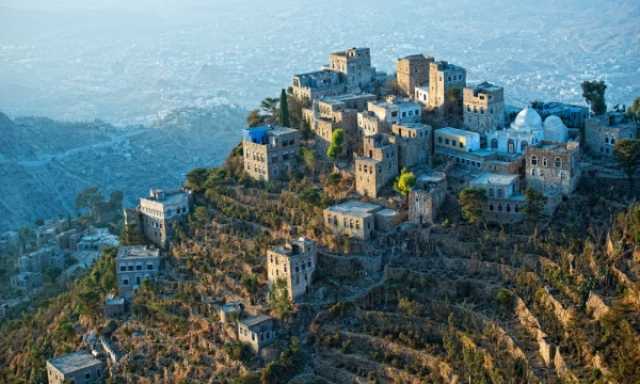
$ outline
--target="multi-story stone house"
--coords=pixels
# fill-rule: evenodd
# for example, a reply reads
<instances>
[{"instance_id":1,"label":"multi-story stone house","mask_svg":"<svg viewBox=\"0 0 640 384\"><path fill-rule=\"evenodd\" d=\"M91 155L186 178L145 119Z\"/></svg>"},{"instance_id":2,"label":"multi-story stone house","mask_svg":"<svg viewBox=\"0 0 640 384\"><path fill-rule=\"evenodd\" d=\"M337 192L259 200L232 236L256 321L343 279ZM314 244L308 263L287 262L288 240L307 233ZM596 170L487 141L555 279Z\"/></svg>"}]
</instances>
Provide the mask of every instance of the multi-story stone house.
<instances>
[{"instance_id":1,"label":"multi-story stone house","mask_svg":"<svg viewBox=\"0 0 640 384\"><path fill-rule=\"evenodd\" d=\"M153 249L143 246L135 245L137 246L121 246L118 250L116 261L116 272L118 287L120 294L126 298L130 298L143 281L147 279L155 279L159 273L160 267L160 254L158 249Z\"/></svg>"},{"instance_id":2,"label":"multi-story stone house","mask_svg":"<svg viewBox=\"0 0 640 384\"><path fill-rule=\"evenodd\" d=\"M421 122L422 107L417 103L404 99L400 99L393 96L389 96L384 101L372 101L368 103L368 111L372 112L378 119L386 125L387 129L390 129L393 124L410 123Z\"/></svg>"},{"instance_id":3,"label":"multi-story stone house","mask_svg":"<svg viewBox=\"0 0 640 384\"><path fill-rule=\"evenodd\" d=\"M273 285L277 280L282 280L286 282L290 300L294 302L302 296L308 293L309 288L312 282L312 277L316 267L317 251L315 242L309 239L303 238L292 241L284 246L279 246L272 249L267 252L267 268L269 285Z\"/></svg>"},{"instance_id":4,"label":"multi-story stone house","mask_svg":"<svg viewBox=\"0 0 640 384\"><path fill-rule=\"evenodd\" d=\"M397 68L396 79L398 90L404 97L414 97L416 87L428 86L429 82L429 64L435 61L433 57L426 57L421 54L407 56L397 60Z\"/></svg>"},{"instance_id":5,"label":"multi-story stone house","mask_svg":"<svg viewBox=\"0 0 640 384\"><path fill-rule=\"evenodd\" d=\"M430 151L431 143L432 127L421 123L407 123L403 124L394 124L392 127L392 135L389 139L398 146L398 155L399 169L412 167L419 164L424 164L428 162Z\"/></svg>"},{"instance_id":6,"label":"multi-story stone house","mask_svg":"<svg viewBox=\"0 0 640 384\"><path fill-rule=\"evenodd\" d=\"M386 209L378 205L355 200L351 200L326 208L323 212L325 226L334 233L346 236L352 238L365 241L371 239L377 229L382 231L390 229L393 224L397 221L398 215L396 211L390 209Z\"/></svg>"},{"instance_id":7,"label":"multi-story stone house","mask_svg":"<svg viewBox=\"0 0 640 384\"><path fill-rule=\"evenodd\" d=\"M330 143L334 131L339 128L344 129L347 136L355 137L357 133L357 116L358 112L365 110L368 102L376 99L376 96L372 94L349 94L340 96L323 98L314 101L312 107L303 109L303 117L311 129L325 146Z\"/></svg>"},{"instance_id":8,"label":"multi-story stone house","mask_svg":"<svg viewBox=\"0 0 640 384\"><path fill-rule=\"evenodd\" d=\"M545 143L527 148L525 159L526 169L526 181L527 187L531 188L551 198L556 196L569 195L575 191L581 175L579 163L579 154L580 148L578 142L571 141L567 143Z\"/></svg>"},{"instance_id":9,"label":"multi-story stone house","mask_svg":"<svg viewBox=\"0 0 640 384\"><path fill-rule=\"evenodd\" d=\"M621 140L628 139L634 139L638 137L638 126L632 120L627 118L624 113L618 112L609 112L603 115L594 116L586 120L585 125L585 140L587 148L592 154L608 157L613 157L615 144Z\"/></svg>"},{"instance_id":10,"label":"multi-story stone house","mask_svg":"<svg viewBox=\"0 0 640 384\"><path fill-rule=\"evenodd\" d=\"M484 82L474 87L465 87L463 91L463 118L465 128L483 135L488 132L504 128L505 121L504 102L504 92L503 88L487 82Z\"/></svg>"},{"instance_id":11,"label":"multi-story stone house","mask_svg":"<svg viewBox=\"0 0 640 384\"><path fill-rule=\"evenodd\" d=\"M297 159L300 143L300 131L285 127L260 126L243 130L243 155L244 171L251 177L256 180L270 181L279 178L286 177L289 171L293 170L297 163Z\"/></svg>"},{"instance_id":12,"label":"multi-story stone house","mask_svg":"<svg viewBox=\"0 0 640 384\"><path fill-rule=\"evenodd\" d=\"M428 107L431 109L437 109L444 105L445 103L448 92L453 89L457 89L462 90L466 85L466 70L459 66L451 64L445 61L430 62L429 71L429 86Z\"/></svg>"},{"instance_id":13,"label":"multi-story stone house","mask_svg":"<svg viewBox=\"0 0 640 384\"><path fill-rule=\"evenodd\" d=\"M398 146L392 142L389 135L383 134L378 134L373 136L365 136L363 139L363 156L355 156L355 178L356 190L359 195L376 198L382 188L395 178L398 174Z\"/></svg>"},{"instance_id":14,"label":"multi-story stone house","mask_svg":"<svg viewBox=\"0 0 640 384\"><path fill-rule=\"evenodd\" d=\"M476 132L449 127L441 128L434 131L436 152L447 150L452 150L460 152L474 152L480 150L480 135Z\"/></svg>"},{"instance_id":15,"label":"multi-story stone house","mask_svg":"<svg viewBox=\"0 0 640 384\"><path fill-rule=\"evenodd\" d=\"M440 208L445 200L447 187L446 174L439 172L435 172L430 174L424 174L417 177L416 186L410 193L408 198L409 206L409 220L417 225L432 224L437 217Z\"/></svg>"},{"instance_id":16,"label":"multi-story stone house","mask_svg":"<svg viewBox=\"0 0 640 384\"><path fill-rule=\"evenodd\" d=\"M324 68L323 70L294 75L292 83L292 93L298 100L307 101L309 102L319 97L339 95L347 92L347 84L344 75L338 72L332 71Z\"/></svg>"},{"instance_id":17,"label":"multi-story stone house","mask_svg":"<svg viewBox=\"0 0 640 384\"><path fill-rule=\"evenodd\" d=\"M86 352L79 351L71 353L48 360L46 364L49 384L63 384L67 383L82 384L92 384L103 383L105 379L104 364L92 355Z\"/></svg>"},{"instance_id":18,"label":"multi-story stone house","mask_svg":"<svg viewBox=\"0 0 640 384\"><path fill-rule=\"evenodd\" d=\"M141 219L142 231L146 239L158 247L164 249L168 247L173 235L173 227L174 223L181 221L187 216L190 210L190 202L191 196L189 192L180 190L166 191L159 189L152 189L148 197L140 198L138 209ZM125 224L130 225L129 220Z\"/></svg>"},{"instance_id":19,"label":"multi-story stone house","mask_svg":"<svg viewBox=\"0 0 640 384\"><path fill-rule=\"evenodd\" d=\"M344 51L335 52L330 54L329 63L329 70L343 74L350 89L353 90L359 89L363 90L368 89L374 80L375 76L375 69L371 65L371 57L369 48L351 48Z\"/></svg>"},{"instance_id":20,"label":"multi-story stone house","mask_svg":"<svg viewBox=\"0 0 640 384\"><path fill-rule=\"evenodd\" d=\"M271 344L276 339L275 324L274 319L269 316L263 315L242 319L238 323L238 340L241 342L249 345L256 354L265 347Z\"/></svg>"},{"instance_id":21,"label":"multi-story stone house","mask_svg":"<svg viewBox=\"0 0 640 384\"><path fill-rule=\"evenodd\" d=\"M523 217L523 210L526 200L524 196L520 191L519 175L510 175L489 173L487 172L480 175L469 182L470 186L474 188L483 189L486 194L487 200L483 208L484 216L489 220L504 223L520 221Z\"/></svg>"}]
</instances>

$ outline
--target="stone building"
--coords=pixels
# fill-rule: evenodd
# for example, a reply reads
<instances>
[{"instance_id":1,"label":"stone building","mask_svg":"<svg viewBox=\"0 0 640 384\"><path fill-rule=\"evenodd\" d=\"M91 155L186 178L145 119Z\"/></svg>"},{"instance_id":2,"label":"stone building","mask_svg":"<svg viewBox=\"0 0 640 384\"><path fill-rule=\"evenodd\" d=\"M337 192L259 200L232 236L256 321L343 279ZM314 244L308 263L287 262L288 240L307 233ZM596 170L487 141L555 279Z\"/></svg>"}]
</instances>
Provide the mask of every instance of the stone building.
<instances>
[{"instance_id":1,"label":"stone building","mask_svg":"<svg viewBox=\"0 0 640 384\"><path fill-rule=\"evenodd\" d=\"M80 351L71 353L48 360L46 364L49 384L63 384L67 383L82 384L91 384L102 383L105 379L104 364L89 353Z\"/></svg>"},{"instance_id":2,"label":"stone building","mask_svg":"<svg viewBox=\"0 0 640 384\"><path fill-rule=\"evenodd\" d=\"M248 344L256 354L257 353L266 346L270 345L274 341L276 336L274 319L265 315L260 315L258 316L242 319L238 322L238 340L243 343Z\"/></svg>"},{"instance_id":3,"label":"stone building","mask_svg":"<svg viewBox=\"0 0 640 384\"><path fill-rule=\"evenodd\" d=\"M503 88L487 82L484 82L474 87L465 87L463 91L463 118L465 128L483 135L488 132L503 128L505 123L504 98L504 92Z\"/></svg>"},{"instance_id":4,"label":"stone building","mask_svg":"<svg viewBox=\"0 0 640 384\"><path fill-rule=\"evenodd\" d=\"M345 78L350 90L359 89L364 90L369 88L374 80L375 76L375 70L371 65L371 57L369 48L351 48L344 51L335 52L330 54L329 63L329 70L342 74Z\"/></svg>"},{"instance_id":5,"label":"stone building","mask_svg":"<svg viewBox=\"0 0 640 384\"><path fill-rule=\"evenodd\" d=\"M579 143L573 141L568 143L545 143L527 148L525 160L526 168L526 180L527 186L549 197L572 194L576 189L581 173L579 165Z\"/></svg>"},{"instance_id":6,"label":"stone building","mask_svg":"<svg viewBox=\"0 0 640 384\"><path fill-rule=\"evenodd\" d=\"M242 314L244 310L244 305L239 301L235 301L231 302L228 302L222 305L218 308L218 312L221 323L225 323L230 322L235 319L238 319Z\"/></svg>"},{"instance_id":7,"label":"stone building","mask_svg":"<svg viewBox=\"0 0 640 384\"><path fill-rule=\"evenodd\" d=\"M519 175L510 175L487 173L483 173L469 182L470 187L482 189L486 192L487 201L483 209L485 218L491 221L503 223L516 222L523 219L523 210L526 200L524 196L520 191L520 186Z\"/></svg>"},{"instance_id":8,"label":"stone building","mask_svg":"<svg viewBox=\"0 0 640 384\"><path fill-rule=\"evenodd\" d=\"M422 174L417 177L415 188L410 192L408 200L409 204L409 220L417 225L430 224L437 218L438 212L445 200L447 187L446 174L439 172L435 172L428 174Z\"/></svg>"},{"instance_id":9,"label":"stone building","mask_svg":"<svg viewBox=\"0 0 640 384\"><path fill-rule=\"evenodd\" d=\"M283 127L262 126L243 130L243 159L245 172L255 180L271 181L278 178L286 177L289 171L293 170L296 165L300 142L300 132L294 129Z\"/></svg>"},{"instance_id":10,"label":"stone building","mask_svg":"<svg viewBox=\"0 0 640 384\"><path fill-rule=\"evenodd\" d=\"M104 314L106 318L113 318L117 317L121 315L125 312L125 301L124 297L117 296L110 294L105 298L104 309Z\"/></svg>"},{"instance_id":11,"label":"stone building","mask_svg":"<svg viewBox=\"0 0 640 384\"><path fill-rule=\"evenodd\" d=\"M459 66L451 64L445 61L430 62L429 71L429 88L428 107L431 109L435 109L439 108L445 104L447 94L450 90L455 89L462 90L466 85L466 70Z\"/></svg>"},{"instance_id":12,"label":"stone building","mask_svg":"<svg viewBox=\"0 0 640 384\"><path fill-rule=\"evenodd\" d=\"M298 100L307 101L311 101L319 97L339 95L347 92L347 85L345 77L340 73L326 69L294 75L292 83L292 93Z\"/></svg>"},{"instance_id":13,"label":"stone building","mask_svg":"<svg viewBox=\"0 0 640 384\"><path fill-rule=\"evenodd\" d=\"M391 142L395 143L398 148L398 157L399 169L412 167L419 164L424 164L428 162L431 142L432 128L431 126L419 123L407 123L403 124L393 124L392 131Z\"/></svg>"},{"instance_id":14,"label":"stone building","mask_svg":"<svg viewBox=\"0 0 640 384\"><path fill-rule=\"evenodd\" d=\"M373 136L365 136L363 139L363 156L355 156L354 166L356 190L359 195L376 198L382 188L395 178L398 174L398 146L393 143L389 135L383 134L378 134Z\"/></svg>"},{"instance_id":15,"label":"stone building","mask_svg":"<svg viewBox=\"0 0 640 384\"><path fill-rule=\"evenodd\" d=\"M414 87L414 92L413 99L424 107L427 107L429 104L429 87L430 86L427 85L423 86L418 86Z\"/></svg>"},{"instance_id":16,"label":"stone building","mask_svg":"<svg viewBox=\"0 0 640 384\"><path fill-rule=\"evenodd\" d=\"M158 247L164 249L168 247L173 235L173 224L182 220L187 216L190 210L190 193L180 190L166 191L159 189L152 189L148 197L140 198L138 209L140 214L143 233L146 239Z\"/></svg>"},{"instance_id":17,"label":"stone building","mask_svg":"<svg viewBox=\"0 0 640 384\"><path fill-rule=\"evenodd\" d=\"M357 121L357 114L367 108L367 103L377 98L372 94L347 94L340 96L321 98L314 101L312 107L307 109L303 109L303 117L308 124L310 128L322 142L326 145L330 143L334 131L339 128L344 129L347 136L356 136L358 124Z\"/></svg>"},{"instance_id":18,"label":"stone building","mask_svg":"<svg viewBox=\"0 0 640 384\"><path fill-rule=\"evenodd\" d=\"M625 116L622 112L609 112L600 116L594 116L586 120L585 125L585 140L587 148L592 154L608 157L614 156L614 147L617 142L624 139L634 139L638 137L638 128L636 124Z\"/></svg>"},{"instance_id":19,"label":"stone building","mask_svg":"<svg viewBox=\"0 0 640 384\"><path fill-rule=\"evenodd\" d=\"M270 285L274 284L277 280L281 279L286 282L290 300L294 302L302 296L308 293L309 288L312 282L312 277L316 267L317 253L316 245L314 241L304 238L291 241L288 245L276 247L267 252L267 264L268 280Z\"/></svg>"},{"instance_id":20,"label":"stone building","mask_svg":"<svg viewBox=\"0 0 640 384\"><path fill-rule=\"evenodd\" d=\"M361 240L368 240L372 238L376 229L380 224L395 220L398 215L392 210L384 209L379 205L355 200L351 200L340 204L329 207L323 211L325 226L334 233ZM389 225L384 225L379 229L383 230Z\"/></svg>"},{"instance_id":21,"label":"stone building","mask_svg":"<svg viewBox=\"0 0 640 384\"><path fill-rule=\"evenodd\" d=\"M426 57L421 54L407 56L397 60L397 67L396 80L398 89L401 94L406 97L414 97L415 93L415 88L419 86L428 86L429 82L429 64L435 61L433 57Z\"/></svg>"},{"instance_id":22,"label":"stone building","mask_svg":"<svg viewBox=\"0 0 640 384\"><path fill-rule=\"evenodd\" d=\"M448 127L441 128L434 131L436 153L445 153L441 150L452 150L460 152L474 152L480 150L480 135L476 132L460 129Z\"/></svg>"},{"instance_id":23,"label":"stone building","mask_svg":"<svg viewBox=\"0 0 640 384\"><path fill-rule=\"evenodd\" d=\"M358 134L361 136L370 136L383 133L387 133L389 129L388 125L384 122L379 119L373 112L369 111L363 111L357 113L357 118Z\"/></svg>"},{"instance_id":24,"label":"stone building","mask_svg":"<svg viewBox=\"0 0 640 384\"><path fill-rule=\"evenodd\" d=\"M160 254L158 249L153 249L143 246L121 246L118 250L116 261L116 272L118 287L120 294L126 298L131 298L133 294L143 281L147 279L155 279L159 273L160 267Z\"/></svg>"}]
</instances>

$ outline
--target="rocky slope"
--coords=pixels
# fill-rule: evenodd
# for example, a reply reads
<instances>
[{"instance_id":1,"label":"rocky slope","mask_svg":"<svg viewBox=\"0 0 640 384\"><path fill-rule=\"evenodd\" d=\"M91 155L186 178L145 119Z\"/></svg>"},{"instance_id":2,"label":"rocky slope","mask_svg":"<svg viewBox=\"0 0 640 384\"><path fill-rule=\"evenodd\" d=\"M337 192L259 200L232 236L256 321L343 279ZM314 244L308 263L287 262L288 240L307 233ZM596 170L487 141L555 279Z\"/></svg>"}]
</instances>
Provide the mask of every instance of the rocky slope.
<instances>
[{"instance_id":1,"label":"rocky slope","mask_svg":"<svg viewBox=\"0 0 640 384\"><path fill-rule=\"evenodd\" d=\"M220 163L228 151L237 143L245 112L237 107L222 105L203 108L192 108L175 111L146 126L117 127L101 121L71 123L36 117L25 117L12 120L0 112L0 177L3 181L0 185L0 230L14 229L37 219L74 214L74 196L85 187L97 186L105 193L115 190L124 191L127 204L134 204L137 197L147 193L150 187L172 188L180 185L186 171L198 166L212 166Z\"/></svg>"}]
</instances>

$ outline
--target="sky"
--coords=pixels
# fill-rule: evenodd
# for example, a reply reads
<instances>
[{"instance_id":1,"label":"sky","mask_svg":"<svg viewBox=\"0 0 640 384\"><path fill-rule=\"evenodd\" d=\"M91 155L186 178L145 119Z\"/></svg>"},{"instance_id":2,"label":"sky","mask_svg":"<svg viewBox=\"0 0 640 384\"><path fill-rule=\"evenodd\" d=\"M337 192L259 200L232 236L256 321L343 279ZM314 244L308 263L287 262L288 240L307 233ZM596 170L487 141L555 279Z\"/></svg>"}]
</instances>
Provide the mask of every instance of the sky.
<instances>
[{"instance_id":1,"label":"sky","mask_svg":"<svg viewBox=\"0 0 640 384\"><path fill-rule=\"evenodd\" d=\"M315 70L327 62L328 52L354 46L371 46L373 63L379 69L392 74L398 56L420 52L467 67L470 82L489 80L505 87L507 102L521 106L534 99L555 100L582 103L579 86L582 79L606 79L610 103L629 103L640 91L640 1L546 0L525 1L455 0L325 0L321 2L305 0L164 1L160 0L64 0L58 1L0 0L0 111L12 116L40 115L67 120L91 120L97 118L120 124L148 122L175 109L228 103L250 108L266 96L278 95L280 89L289 85L294 73Z\"/></svg>"}]
</instances>

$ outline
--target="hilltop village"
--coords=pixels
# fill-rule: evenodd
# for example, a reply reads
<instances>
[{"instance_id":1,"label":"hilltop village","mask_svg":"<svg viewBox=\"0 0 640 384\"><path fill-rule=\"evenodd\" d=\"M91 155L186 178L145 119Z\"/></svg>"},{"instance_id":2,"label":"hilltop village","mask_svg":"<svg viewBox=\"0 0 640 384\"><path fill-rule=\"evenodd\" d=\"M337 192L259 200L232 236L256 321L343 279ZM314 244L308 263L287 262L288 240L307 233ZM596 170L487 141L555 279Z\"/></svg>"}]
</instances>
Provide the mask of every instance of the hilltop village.
<instances>
[{"instance_id":1,"label":"hilltop village","mask_svg":"<svg viewBox=\"0 0 640 384\"><path fill-rule=\"evenodd\" d=\"M85 285L102 287L89 305L97 312L69 316L67 341L42 350L49 383L138 382L351 383L582 382L591 374L599 382L617 382L619 362L596 348L586 332L613 311L612 286L619 286L631 297L637 294L638 269L618 257L638 257L637 243L601 229L623 205L619 200L637 172L638 112L619 106L608 112L599 81L582 84L589 107L539 100L519 109L506 104L503 87L488 81L468 85L465 67L419 54L398 58L396 73L390 76L374 69L369 48L353 48L329 54L329 64L314 72L296 74L280 98L269 98L249 116L239 144L221 168L192 170L181 190L151 190L136 208L125 209L120 245L107 251ZM602 238L607 237L611 266L621 273L612 277L595 266ZM566 239L586 239L586 230L593 231L591 264L575 261L585 250ZM589 195L576 193L584 182L602 199L588 204ZM170 330L162 333L149 324L164 323ZM625 168L623 152L637 164ZM616 223L619 232L630 223L621 218Z\"/></svg>"}]
</instances>

